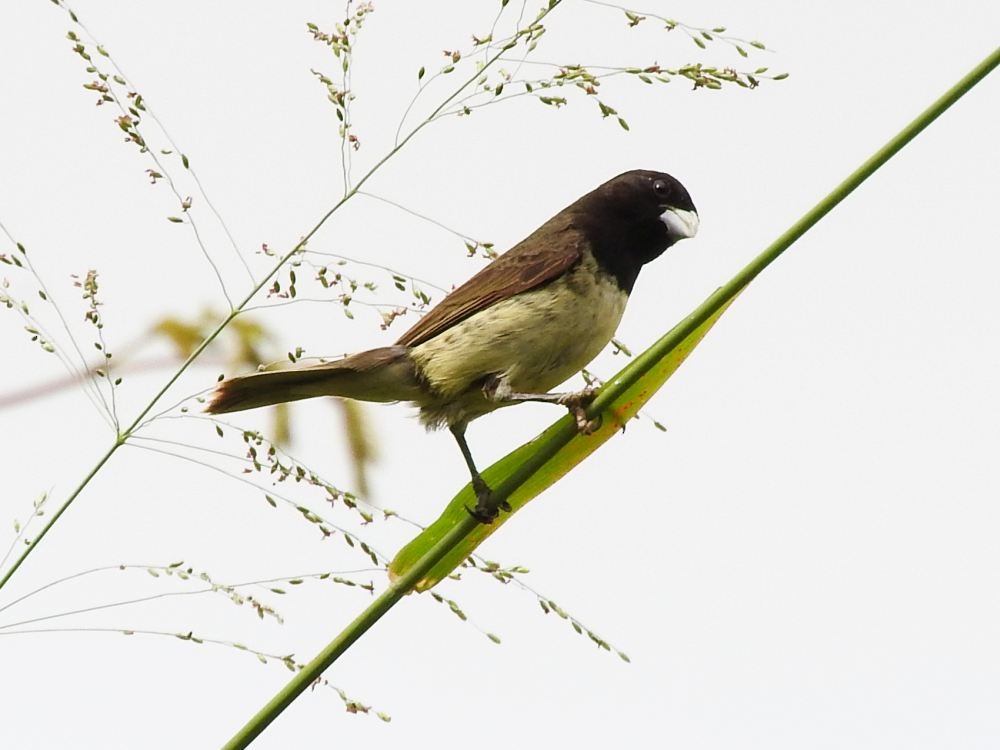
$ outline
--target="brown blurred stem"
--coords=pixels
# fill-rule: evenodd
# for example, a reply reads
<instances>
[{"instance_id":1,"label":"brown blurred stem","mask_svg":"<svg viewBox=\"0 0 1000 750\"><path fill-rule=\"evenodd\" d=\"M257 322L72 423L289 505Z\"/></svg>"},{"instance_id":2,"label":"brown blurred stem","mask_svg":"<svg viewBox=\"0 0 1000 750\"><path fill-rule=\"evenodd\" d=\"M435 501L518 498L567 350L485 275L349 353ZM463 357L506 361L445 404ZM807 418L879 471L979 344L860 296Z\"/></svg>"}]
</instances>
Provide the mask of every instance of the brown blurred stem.
<instances>
[{"instance_id":1,"label":"brown blurred stem","mask_svg":"<svg viewBox=\"0 0 1000 750\"><path fill-rule=\"evenodd\" d=\"M77 385L80 381L75 375L67 375L0 395L0 409L15 407L28 401L52 395ZM116 368L117 374L128 373L133 374L161 370L176 366L178 362L178 357L159 357L123 365L119 364ZM213 364L217 366L224 362L220 359L199 361L198 365L208 365ZM88 368L88 373L94 376L101 365L96 363Z\"/></svg>"}]
</instances>

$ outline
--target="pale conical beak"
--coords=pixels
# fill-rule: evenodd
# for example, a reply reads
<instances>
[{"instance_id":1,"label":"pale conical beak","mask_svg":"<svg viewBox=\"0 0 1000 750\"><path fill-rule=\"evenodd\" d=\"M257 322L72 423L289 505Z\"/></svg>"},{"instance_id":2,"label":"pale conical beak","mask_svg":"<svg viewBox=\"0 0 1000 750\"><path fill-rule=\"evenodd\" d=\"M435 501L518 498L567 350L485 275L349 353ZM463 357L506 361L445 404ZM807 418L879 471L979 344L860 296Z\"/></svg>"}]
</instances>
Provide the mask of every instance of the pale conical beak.
<instances>
[{"instance_id":1,"label":"pale conical beak","mask_svg":"<svg viewBox=\"0 0 1000 750\"><path fill-rule=\"evenodd\" d=\"M680 209L668 208L660 215L661 221L665 224L671 236L676 239L693 238L696 234L699 227L699 218L697 212Z\"/></svg>"}]
</instances>

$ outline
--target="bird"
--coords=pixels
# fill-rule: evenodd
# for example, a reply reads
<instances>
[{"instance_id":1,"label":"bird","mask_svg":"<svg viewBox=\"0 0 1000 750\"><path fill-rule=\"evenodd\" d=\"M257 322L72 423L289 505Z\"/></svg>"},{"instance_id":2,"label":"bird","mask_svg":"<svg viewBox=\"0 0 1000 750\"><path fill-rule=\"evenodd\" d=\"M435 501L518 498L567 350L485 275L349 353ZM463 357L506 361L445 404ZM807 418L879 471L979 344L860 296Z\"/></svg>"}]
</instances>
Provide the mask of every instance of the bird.
<instances>
[{"instance_id":1,"label":"bird","mask_svg":"<svg viewBox=\"0 0 1000 750\"><path fill-rule=\"evenodd\" d=\"M226 413L314 397L331 396L373 402L409 402L419 408L419 419L428 430L447 427L456 440L469 471L477 502L467 510L481 523L491 523L508 505L495 497L477 469L465 435L469 422L502 407L531 401L553 403L570 409L582 433L597 427L587 420L585 408L597 393L593 389L564 393L550 391L586 366L613 338L641 268L680 240L696 236L699 216L686 187L669 174L650 170L630 170L612 178L573 202L446 296L392 345L379 347L336 360L238 376L220 381L206 406L207 413Z\"/></svg>"}]
</instances>

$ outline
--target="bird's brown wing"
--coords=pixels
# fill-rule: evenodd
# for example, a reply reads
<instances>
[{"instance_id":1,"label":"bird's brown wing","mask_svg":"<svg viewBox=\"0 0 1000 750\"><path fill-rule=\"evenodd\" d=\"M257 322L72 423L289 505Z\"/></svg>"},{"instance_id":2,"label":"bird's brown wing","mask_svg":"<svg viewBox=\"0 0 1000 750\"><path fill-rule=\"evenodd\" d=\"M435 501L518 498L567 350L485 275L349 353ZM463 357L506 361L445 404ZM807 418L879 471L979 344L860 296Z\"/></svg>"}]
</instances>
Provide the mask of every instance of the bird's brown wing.
<instances>
[{"instance_id":1,"label":"bird's brown wing","mask_svg":"<svg viewBox=\"0 0 1000 750\"><path fill-rule=\"evenodd\" d=\"M550 220L529 237L501 256L447 296L403 335L396 343L405 346L416 346L431 339L463 320L501 301L543 285L560 275L580 259L583 237L570 223Z\"/></svg>"}]
</instances>

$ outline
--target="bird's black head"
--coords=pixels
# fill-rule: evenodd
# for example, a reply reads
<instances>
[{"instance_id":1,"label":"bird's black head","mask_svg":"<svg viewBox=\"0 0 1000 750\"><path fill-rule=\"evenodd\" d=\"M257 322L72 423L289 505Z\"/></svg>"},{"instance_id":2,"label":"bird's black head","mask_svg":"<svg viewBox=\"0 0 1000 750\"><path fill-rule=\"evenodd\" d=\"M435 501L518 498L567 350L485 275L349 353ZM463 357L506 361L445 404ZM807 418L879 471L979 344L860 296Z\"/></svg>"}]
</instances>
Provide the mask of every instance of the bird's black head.
<instances>
[{"instance_id":1,"label":"bird's black head","mask_svg":"<svg viewBox=\"0 0 1000 750\"><path fill-rule=\"evenodd\" d=\"M583 228L600 265L615 277L622 289L630 293L642 265L656 258L677 241L695 236L698 228L698 215L689 194L682 184L669 174L646 170L633 170L619 175L603 184L570 207L577 225Z\"/></svg>"}]
</instances>

